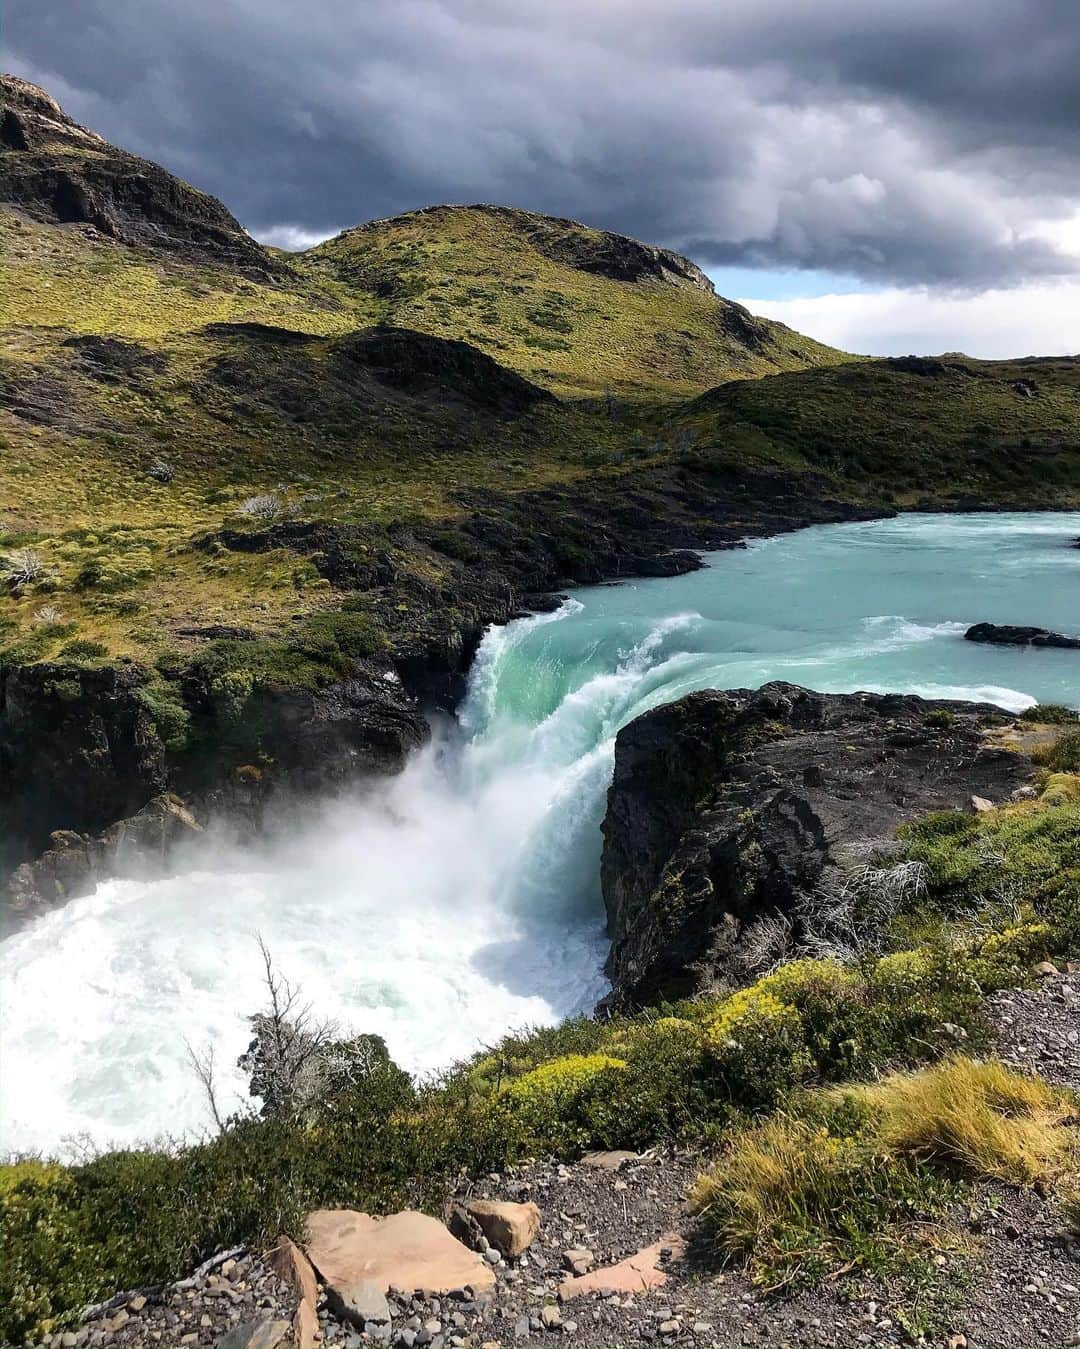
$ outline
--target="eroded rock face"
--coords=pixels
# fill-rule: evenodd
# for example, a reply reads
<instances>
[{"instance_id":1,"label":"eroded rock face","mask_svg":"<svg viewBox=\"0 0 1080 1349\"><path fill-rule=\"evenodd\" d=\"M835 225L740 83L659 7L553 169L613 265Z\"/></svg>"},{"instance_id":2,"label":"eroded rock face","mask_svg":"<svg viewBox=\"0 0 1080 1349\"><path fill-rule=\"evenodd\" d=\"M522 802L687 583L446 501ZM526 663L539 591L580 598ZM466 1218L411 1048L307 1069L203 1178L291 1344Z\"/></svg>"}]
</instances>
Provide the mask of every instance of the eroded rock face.
<instances>
[{"instance_id":1,"label":"eroded rock face","mask_svg":"<svg viewBox=\"0 0 1080 1349\"><path fill-rule=\"evenodd\" d=\"M55 100L38 86L5 74L0 79L3 113L0 119L0 199L40 218L57 223L91 226L103 235L127 244L145 244L231 265L250 273L268 274L285 270L249 236L221 202L178 179L159 166L113 146L69 117Z\"/></svg>"},{"instance_id":2,"label":"eroded rock face","mask_svg":"<svg viewBox=\"0 0 1080 1349\"><path fill-rule=\"evenodd\" d=\"M134 665L84 669L45 662L9 668L0 674L0 875L47 846L51 831L75 829L93 834L115 821L135 815L149 800L167 790L166 755L152 717L138 696L147 676Z\"/></svg>"},{"instance_id":3,"label":"eroded rock face","mask_svg":"<svg viewBox=\"0 0 1080 1349\"><path fill-rule=\"evenodd\" d=\"M400 772L409 755L425 743L431 730L416 698L383 668L358 662L355 675L323 688L278 687L255 691L244 708L252 733L270 761L266 769L236 763L236 750L207 735L187 757L168 756L150 711L139 695L149 676L134 666L85 668L44 663L15 667L0 675L0 882L7 928L89 892L101 880L116 874L151 876L167 871L178 845L200 832L200 824L211 817L224 820L243 838L258 833L265 809L284 796L332 793L364 777ZM200 705L201 689L185 690L196 715L210 716Z\"/></svg>"},{"instance_id":4,"label":"eroded rock face","mask_svg":"<svg viewBox=\"0 0 1080 1349\"><path fill-rule=\"evenodd\" d=\"M6 923L17 923L65 903L69 899L91 892L99 881L125 870L125 862L137 869L157 870L165 867L171 854L184 841L202 833L202 827L180 801L167 795L156 797L132 817L118 821L97 836L82 835L74 831L57 831L52 835L49 848L37 859L17 867L4 890Z\"/></svg>"},{"instance_id":5,"label":"eroded rock face","mask_svg":"<svg viewBox=\"0 0 1080 1349\"><path fill-rule=\"evenodd\" d=\"M1027 756L985 743L983 731L1014 720L996 708L962 703L930 703L908 695L821 695L789 684L771 683L757 691L701 692L643 715L620 732L603 833L602 883L612 945L607 967L615 1005L627 1005L690 992L709 976L731 977L739 933L758 915L776 912L791 917L831 870L888 843L901 823L937 809L969 809L973 793L996 803L1008 798L1032 772ZM950 715L927 720L933 710Z\"/></svg>"}]
</instances>

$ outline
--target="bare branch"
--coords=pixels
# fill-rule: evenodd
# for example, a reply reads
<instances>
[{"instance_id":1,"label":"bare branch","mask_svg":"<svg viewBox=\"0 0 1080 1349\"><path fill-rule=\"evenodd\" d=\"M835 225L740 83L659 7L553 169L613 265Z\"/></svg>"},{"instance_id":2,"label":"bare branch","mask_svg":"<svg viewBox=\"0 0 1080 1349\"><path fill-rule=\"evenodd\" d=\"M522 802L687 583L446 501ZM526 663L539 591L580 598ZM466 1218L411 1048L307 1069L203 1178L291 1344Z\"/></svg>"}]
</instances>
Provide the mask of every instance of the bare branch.
<instances>
[{"instance_id":1,"label":"bare branch","mask_svg":"<svg viewBox=\"0 0 1080 1349\"><path fill-rule=\"evenodd\" d=\"M208 1043L202 1054L197 1053L189 1042L185 1040L185 1046L191 1066L204 1090L213 1120L220 1134L225 1132L225 1125L221 1115L217 1099L215 1079L215 1051L213 1045Z\"/></svg>"}]
</instances>

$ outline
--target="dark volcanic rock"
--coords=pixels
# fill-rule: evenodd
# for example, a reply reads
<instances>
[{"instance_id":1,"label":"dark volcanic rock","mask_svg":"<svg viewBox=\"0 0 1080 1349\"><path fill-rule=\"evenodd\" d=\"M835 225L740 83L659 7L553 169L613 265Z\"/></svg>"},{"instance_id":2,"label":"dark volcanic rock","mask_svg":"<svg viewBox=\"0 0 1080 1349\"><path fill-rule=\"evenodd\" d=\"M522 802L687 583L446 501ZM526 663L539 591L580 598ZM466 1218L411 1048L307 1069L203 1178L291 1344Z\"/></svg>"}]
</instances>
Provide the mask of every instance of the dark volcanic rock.
<instances>
[{"instance_id":1,"label":"dark volcanic rock","mask_svg":"<svg viewBox=\"0 0 1080 1349\"><path fill-rule=\"evenodd\" d=\"M151 715L137 694L148 678L136 665L88 669L45 663L8 668L0 673L0 876L23 859L43 849L52 831L68 829L97 833L116 820L132 816L153 797L167 790L165 751Z\"/></svg>"},{"instance_id":2,"label":"dark volcanic rock","mask_svg":"<svg viewBox=\"0 0 1080 1349\"><path fill-rule=\"evenodd\" d=\"M383 327L359 330L334 341L335 355L366 367L382 384L414 395L435 392L445 396L462 398L488 410L514 414L526 411L535 404L556 401L550 393L503 366L468 343L431 336L408 329Z\"/></svg>"},{"instance_id":3,"label":"dark volcanic rock","mask_svg":"<svg viewBox=\"0 0 1080 1349\"><path fill-rule=\"evenodd\" d=\"M177 842L196 828L195 817L223 817L248 835L258 829L265 805L284 792L327 793L364 776L399 772L411 752L425 743L431 731L416 699L391 670L358 662L354 676L322 688L268 687L255 691L244 707L244 725L257 742L260 768L237 760L237 749L215 721L202 686L183 687L184 699L200 729L193 748L179 758L167 755L151 713L138 695L148 676L135 665L86 670L42 663L8 669L0 680L0 879L8 878L4 893L6 916L17 921L85 892L108 874L162 869ZM181 789L192 815L166 793Z\"/></svg>"},{"instance_id":4,"label":"dark volcanic rock","mask_svg":"<svg viewBox=\"0 0 1080 1349\"><path fill-rule=\"evenodd\" d=\"M394 581L395 569L387 552L374 546L371 533L360 527L319 522L287 521L256 531L224 529L196 540L199 547L208 547L216 543L233 552L259 554L282 549L310 557L320 576L329 581L337 589L363 591Z\"/></svg>"},{"instance_id":5,"label":"dark volcanic rock","mask_svg":"<svg viewBox=\"0 0 1080 1349\"><path fill-rule=\"evenodd\" d=\"M965 634L965 640L986 644L1080 649L1080 638L1071 637L1038 627L1003 625L980 623L969 628Z\"/></svg>"},{"instance_id":6,"label":"dark volcanic rock","mask_svg":"<svg viewBox=\"0 0 1080 1349\"><path fill-rule=\"evenodd\" d=\"M10 878L4 892L5 917L8 924L17 923L92 890L98 881L122 872L145 874L163 870L177 846L201 832L201 826L177 798L165 795L154 798L132 818L115 822L99 835L89 836L70 831L55 831L48 849L35 861L21 864Z\"/></svg>"},{"instance_id":7,"label":"dark volcanic rock","mask_svg":"<svg viewBox=\"0 0 1080 1349\"><path fill-rule=\"evenodd\" d=\"M107 383L138 383L143 372L160 373L167 367L167 359L163 354L150 351L136 343L90 334L68 338L61 345L73 350L80 365L91 377Z\"/></svg>"},{"instance_id":8,"label":"dark volcanic rock","mask_svg":"<svg viewBox=\"0 0 1080 1349\"><path fill-rule=\"evenodd\" d=\"M678 286L686 286L712 293L714 288L706 275L689 259L670 250L652 246L622 235L590 228L566 219L530 215L506 210L505 214L522 218L530 241L538 251L555 261L582 271L628 283L655 280Z\"/></svg>"},{"instance_id":9,"label":"dark volcanic rock","mask_svg":"<svg viewBox=\"0 0 1080 1349\"><path fill-rule=\"evenodd\" d=\"M286 270L247 234L222 203L173 176L159 166L108 144L100 136L74 122L45 91L23 80L7 75L0 77L0 94L4 109L0 133L0 199L51 222L93 226L99 233L127 244L145 244L230 265L249 273L267 274Z\"/></svg>"},{"instance_id":10,"label":"dark volcanic rock","mask_svg":"<svg viewBox=\"0 0 1080 1349\"><path fill-rule=\"evenodd\" d=\"M517 418L538 405L554 402L553 396L467 343L386 326L361 329L332 338L320 338L262 324L213 323L203 331L221 347L208 369L209 378L195 393L217 415L234 415L237 396L253 407L262 406L298 424L342 428L335 434L348 435L350 427L371 425L390 408L406 403L437 409L445 425L443 446L465 448L457 418L445 416L449 408L476 418ZM228 407L220 406L222 390L228 394Z\"/></svg>"},{"instance_id":11,"label":"dark volcanic rock","mask_svg":"<svg viewBox=\"0 0 1080 1349\"><path fill-rule=\"evenodd\" d=\"M822 695L780 682L755 691L701 692L641 716L619 733L605 823L602 880L612 945L607 968L617 1006L690 992L703 973L693 967L715 960L711 973L726 977L740 930L759 915L776 912L791 916L832 867L889 841L898 825L931 810L967 807L973 793L997 802L1008 797L1032 772L1026 757L984 745L982 728L1010 720L1001 710L970 703L930 703L905 695ZM934 708L953 713L947 728L926 723Z\"/></svg>"}]
</instances>

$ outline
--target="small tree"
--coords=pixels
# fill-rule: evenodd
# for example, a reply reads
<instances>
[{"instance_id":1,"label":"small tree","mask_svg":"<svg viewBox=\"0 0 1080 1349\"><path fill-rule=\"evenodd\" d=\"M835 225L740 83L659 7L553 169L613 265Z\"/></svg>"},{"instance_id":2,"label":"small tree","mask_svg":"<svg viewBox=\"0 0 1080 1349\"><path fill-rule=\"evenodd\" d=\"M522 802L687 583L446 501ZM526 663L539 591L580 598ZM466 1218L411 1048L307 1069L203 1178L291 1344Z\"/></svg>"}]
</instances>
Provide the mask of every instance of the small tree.
<instances>
[{"instance_id":1,"label":"small tree","mask_svg":"<svg viewBox=\"0 0 1080 1349\"><path fill-rule=\"evenodd\" d=\"M314 1018L310 1004L302 1001L300 991L275 970L270 953L260 937L269 1008L248 1018L255 1036L237 1063L249 1077L249 1093L262 1099L262 1116L290 1114L307 1118L333 1107L333 1101L378 1075L397 1093L411 1094L411 1080L392 1060L381 1036L367 1034L340 1041L337 1023Z\"/></svg>"},{"instance_id":2,"label":"small tree","mask_svg":"<svg viewBox=\"0 0 1080 1349\"><path fill-rule=\"evenodd\" d=\"M268 1000L266 1009L247 1018L254 1037L236 1063L248 1076L250 1096L260 1098L263 1118L286 1116L305 1122L334 1109L359 1087L369 1087L380 1101L396 1108L413 1097L412 1079L393 1062L381 1036L366 1034L339 1041L335 1022L314 1018L311 1005L302 1001L300 990L277 972L270 953L260 936L259 941ZM215 1125L223 1133L228 1124L218 1101L214 1051L210 1045L200 1053L187 1046L189 1061L204 1090Z\"/></svg>"}]
</instances>

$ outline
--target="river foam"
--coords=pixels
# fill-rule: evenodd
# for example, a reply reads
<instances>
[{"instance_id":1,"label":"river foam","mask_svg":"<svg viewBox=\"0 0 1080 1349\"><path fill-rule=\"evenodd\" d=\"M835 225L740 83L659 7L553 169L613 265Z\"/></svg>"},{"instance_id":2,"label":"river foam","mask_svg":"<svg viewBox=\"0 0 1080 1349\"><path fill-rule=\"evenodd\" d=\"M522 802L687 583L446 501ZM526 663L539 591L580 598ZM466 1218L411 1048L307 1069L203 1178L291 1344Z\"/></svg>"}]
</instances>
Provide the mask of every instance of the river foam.
<instances>
[{"instance_id":1,"label":"river foam","mask_svg":"<svg viewBox=\"0 0 1080 1349\"><path fill-rule=\"evenodd\" d=\"M184 1046L215 1046L226 1107L241 1102L244 1083L232 1065L246 1044L245 1016L262 1004L257 933L318 1011L348 1029L381 1033L399 1063L429 1073L518 1026L553 1021L592 1005L605 990L599 830L618 728L646 709L703 687L749 687L779 677L828 691L902 689L930 697L970 698L1019 709L1036 700L1080 704L1080 663L1074 653L982 647L962 641L967 624L983 619L1077 629L1080 552L1065 546L1080 533L1080 515L920 517L809 530L715 555L702 573L579 591L562 609L489 631L477 655L465 704L399 777L294 815L260 850L196 855L184 874L154 883L112 881L0 943L0 1138L5 1149L68 1151L79 1134L98 1145L198 1133L208 1122Z\"/></svg>"}]
</instances>

